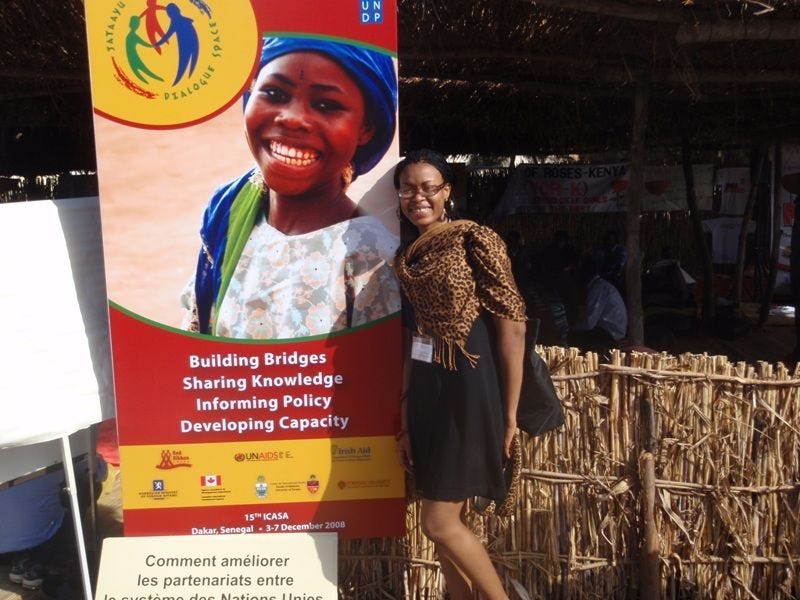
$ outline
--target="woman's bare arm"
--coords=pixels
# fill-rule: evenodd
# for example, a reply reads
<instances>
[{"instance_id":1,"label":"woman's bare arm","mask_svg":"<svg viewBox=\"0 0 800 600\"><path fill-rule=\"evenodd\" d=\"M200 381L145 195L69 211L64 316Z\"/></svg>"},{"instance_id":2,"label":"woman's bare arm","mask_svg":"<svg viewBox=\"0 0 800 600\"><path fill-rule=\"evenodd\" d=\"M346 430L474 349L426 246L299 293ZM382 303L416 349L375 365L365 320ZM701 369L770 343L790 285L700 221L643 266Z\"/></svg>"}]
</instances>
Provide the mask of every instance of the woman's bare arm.
<instances>
[{"instance_id":1,"label":"woman's bare arm","mask_svg":"<svg viewBox=\"0 0 800 600\"><path fill-rule=\"evenodd\" d=\"M516 416L522 382L526 326L524 322L514 321L492 315L496 333L497 359L505 419L504 454L506 458L510 458L510 449L517 428Z\"/></svg>"}]
</instances>

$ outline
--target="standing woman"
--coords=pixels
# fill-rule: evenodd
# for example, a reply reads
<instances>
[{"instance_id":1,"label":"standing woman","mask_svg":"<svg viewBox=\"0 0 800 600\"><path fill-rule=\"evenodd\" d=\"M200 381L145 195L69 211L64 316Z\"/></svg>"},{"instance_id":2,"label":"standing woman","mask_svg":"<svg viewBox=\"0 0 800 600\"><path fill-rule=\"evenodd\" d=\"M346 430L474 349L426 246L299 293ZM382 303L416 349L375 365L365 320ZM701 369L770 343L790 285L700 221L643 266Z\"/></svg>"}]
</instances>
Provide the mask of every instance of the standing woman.
<instances>
[{"instance_id":1,"label":"standing woman","mask_svg":"<svg viewBox=\"0 0 800 600\"><path fill-rule=\"evenodd\" d=\"M478 497L501 503L508 492L503 473L504 460L509 460L516 431L516 412L521 387L525 330L525 305L515 285L504 243L492 230L467 220L450 221L453 174L444 157L430 149L410 152L397 166L393 175L400 202L401 242L395 265L404 298L405 355L404 370L406 383L402 403L402 427L397 437L400 460L413 474L422 497L421 516L423 531L435 543L451 599L470 599L474 589L490 600L508 597L484 547L464 523L467 498Z\"/></svg>"}]
</instances>

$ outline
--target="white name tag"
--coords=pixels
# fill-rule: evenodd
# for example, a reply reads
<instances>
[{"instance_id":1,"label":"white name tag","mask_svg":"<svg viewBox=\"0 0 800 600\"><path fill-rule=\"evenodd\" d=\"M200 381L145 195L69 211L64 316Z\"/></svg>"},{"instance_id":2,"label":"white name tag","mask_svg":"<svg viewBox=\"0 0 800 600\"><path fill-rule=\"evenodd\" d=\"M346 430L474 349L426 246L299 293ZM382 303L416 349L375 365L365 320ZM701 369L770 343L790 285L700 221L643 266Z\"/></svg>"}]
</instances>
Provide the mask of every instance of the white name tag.
<instances>
[{"instance_id":1,"label":"white name tag","mask_svg":"<svg viewBox=\"0 0 800 600\"><path fill-rule=\"evenodd\" d=\"M411 356L413 360L417 360L423 362L430 363L432 362L433 348L432 338L426 336L422 336L418 334L414 334L412 340Z\"/></svg>"}]
</instances>

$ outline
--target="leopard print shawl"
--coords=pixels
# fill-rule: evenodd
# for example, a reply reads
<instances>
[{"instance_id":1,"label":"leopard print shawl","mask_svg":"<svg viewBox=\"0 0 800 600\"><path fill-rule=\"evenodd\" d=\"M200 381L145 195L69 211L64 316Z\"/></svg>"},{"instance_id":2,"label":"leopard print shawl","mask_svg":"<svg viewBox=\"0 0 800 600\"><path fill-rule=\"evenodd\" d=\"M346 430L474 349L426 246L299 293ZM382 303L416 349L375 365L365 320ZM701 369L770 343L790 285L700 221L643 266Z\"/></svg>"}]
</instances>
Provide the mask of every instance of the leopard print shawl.
<instances>
[{"instance_id":1,"label":"leopard print shawl","mask_svg":"<svg viewBox=\"0 0 800 600\"><path fill-rule=\"evenodd\" d=\"M450 370L456 370L455 351L456 347L466 358L473 367L480 356L467 351L466 342L473 324L483 308L496 316L515 321L525 321L525 304L515 284L504 242L494 231L471 221L459 220L439 226L424 233L399 252L395 267L404 295L414 308L419 334L433 338L433 361Z\"/></svg>"}]
</instances>

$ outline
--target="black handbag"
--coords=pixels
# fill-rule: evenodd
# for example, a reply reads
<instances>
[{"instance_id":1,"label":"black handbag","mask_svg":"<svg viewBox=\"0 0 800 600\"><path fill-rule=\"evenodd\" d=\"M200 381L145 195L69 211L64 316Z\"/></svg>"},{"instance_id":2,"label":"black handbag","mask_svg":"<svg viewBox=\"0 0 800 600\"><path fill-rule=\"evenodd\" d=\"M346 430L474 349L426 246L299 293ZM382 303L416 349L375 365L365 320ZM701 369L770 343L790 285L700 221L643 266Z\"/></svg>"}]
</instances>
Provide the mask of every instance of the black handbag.
<instances>
[{"instance_id":1,"label":"black handbag","mask_svg":"<svg viewBox=\"0 0 800 600\"><path fill-rule=\"evenodd\" d=\"M532 346L526 353L523 370L523 379L517 411L517 427L532 436L537 436L560 426L564 423L564 413L562 405L553 385L547 364L538 354Z\"/></svg>"},{"instance_id":2,"label":"black handbag","mask_svg":"<svg viewBox=\"0 0 800 600\"><path fill-rule=\"evenodd\" d=\"M531 346L524 356L523 379L517 411L517 427L532 436L537 436L560 426L564 423L565 418L561 402L556 392L546 363ZM519 438L515 435L511 449L511 458L504 464L503 473L508 491L507 496L499 506L492 500L481 497L473 497L472 508L480 514L507 517L515 512L521 484L521 446Z\"/></svg>"}]
</instances>

